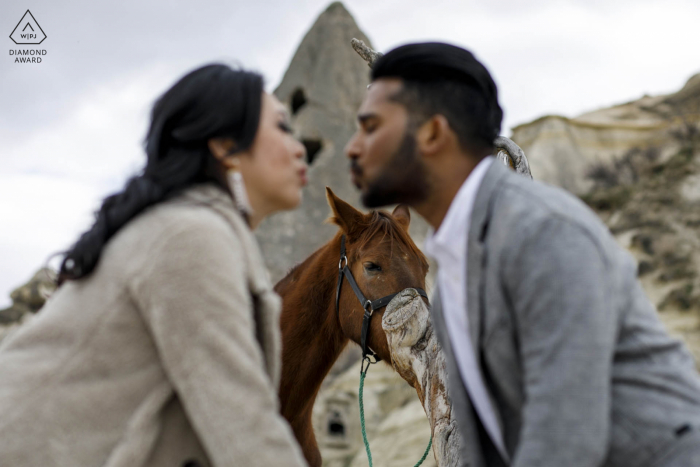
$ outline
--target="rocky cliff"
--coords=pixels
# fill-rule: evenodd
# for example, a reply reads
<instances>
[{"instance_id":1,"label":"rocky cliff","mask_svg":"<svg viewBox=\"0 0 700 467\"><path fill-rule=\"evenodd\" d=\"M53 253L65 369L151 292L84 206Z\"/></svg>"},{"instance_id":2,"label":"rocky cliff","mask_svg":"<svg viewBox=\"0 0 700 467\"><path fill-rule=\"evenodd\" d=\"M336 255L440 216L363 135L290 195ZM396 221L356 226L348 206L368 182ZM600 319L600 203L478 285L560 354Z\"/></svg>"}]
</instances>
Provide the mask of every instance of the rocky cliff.
<instances>
[{"instance_id":1,"label":"rocky cliff","mask_svg":"<svg viewBox=\"0 0 700 467\"><path fill-rule=\"evenodd\" d=\"M45 301L56 288L55 282L56 278L55 272L47 268L40 268L29 281L13 290L10 295L12 302L10 307L0 310L0 341L8 334L26 320L29 319L44 305Z\"/></svg>"},{"instance_id":2,"label":"rocky cliff","mask_svg":"<svg viewBox=\"0 0 700 467\"><path fill-rule=\"evenodd\" d=\"M430 439L431 431L429 423L414 388L410 386L386 363L382 362L372 366L367 374L364 389L364 402L367 434L372 453L374 466L401 467L415 465L424 453ZM316 436L324 461L324 467L362 467L368 464L361 431L358 397L360 366L359 361L341 374L326 381L314 406L313 419ZM437 464L431 451L422 466L433 467Z\"/></svg>"},{"instance_id":3,"label":"rocky cliff","mask_svg":"<svg viewBox=\"0 0 700 467\"><path fill-rule=\"evenodd\" d=\"M686 341L700 365L700 273L700 163L700 138L696 138L695 144L681 149L666 160L661 161L632 152L615 164L599 167L595 183L601 185L582 197L604 220L619 243L635 256L639 265L638 272L640 280L649 298L657 307L661 317L669 330ZM615 176L620 172L635 172L634 178L623 174Z\"/></svg>"},{"instance_id":4,"label":"rocky cliff","mask_svg":"<svg viewBox=\"0 0 700 467\"><path fill-rule=\"evenodd\" d=\"M351 47L351 39L356 38L371 46L371 42L359 28L351 15L340 1L330 5L317 19L300 44L281 82L274 93L289 109L297 137L306 145L309 167L309 185L305 187L303 204L297 210L276 214L262 223L256 233L274 281L283 277L290 268L307 257L331 238L337 230L337 226L324 224L331 213L326 201L325 186L331 187L335 193L358 209L362 209L357 190L350 183L348 159L344 156L344 147L356 129L356 115L369 83L369 66ZM419 243L425 236L427 224L413 215L411 231Z\"/></svg>"},{"instance_id":5,"label":"rocky cliff","mask_svg":"<svg viewBox=\"0 0 700 467\"><path fill-rule=\"evenodd\" d=\"M535 178L563 187L577 194L584 194L593 187L593 182L585 176L595 165L611 163L633 149L662 148L661 158L669 157L679 150L679 145L673 145L673 135L679 126L700 122L700 107L697 99L700 94L700 73L691 78L679 92L669 95L652 97L646 96L631 102L586 113L574 118L553 115L545 116L513 128L512 139L523 149L529 160Z\"/></svg>"}]
</instances>

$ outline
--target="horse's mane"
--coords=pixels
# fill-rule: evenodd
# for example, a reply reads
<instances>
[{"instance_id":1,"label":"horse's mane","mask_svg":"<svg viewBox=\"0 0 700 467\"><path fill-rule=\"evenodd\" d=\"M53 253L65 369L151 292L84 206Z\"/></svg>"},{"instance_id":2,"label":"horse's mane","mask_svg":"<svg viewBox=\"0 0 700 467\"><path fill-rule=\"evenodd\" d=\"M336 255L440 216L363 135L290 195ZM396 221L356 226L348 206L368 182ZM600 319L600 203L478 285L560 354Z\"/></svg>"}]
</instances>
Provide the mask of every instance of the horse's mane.
<instances>
[{"instance_id":1,"label":"horse's mane","mask_svg":"<svg viewBox=\"0 0 700 467\"><path fill-rule=\"evenodd\" d=\"M427 270L428 266L427 259L420 249L419 250L408 233L403 227L401 227L395 219L386 213L381 211L371 211L367 220L367 224L363 224L364 229L359 239L357 240L358 248L363 249L377 235L382 235L382 240L387 237L392 241L396 240L403 245L420 261L422 266Z\"/></svg>"},{"instance_id":2,"label":"horse's mane","mask_svg":"<svg viewBox=\"0 0 700 467\"><path fill-rule=\"evenodd\" d=\"M391 242L396 240L407 248L427 271L429 266L427 259L420 249L416 246L412 239L405 229L392 217L386 213L381 211L371 211L368 216L365 216L366 222L360 224L363 231L359 238L353 242L360 250L367 246L376 235L382 235L381 242L388 236ZM279 293L287 283L303 265L307 263L322 250L318 250L309 257L291 267L279 282L275 286L275 290ZM340 222L334 217L330 217L327 222L340 226ZM336 235L340 236L340 232Z\"/></svg>"}]
</instances>

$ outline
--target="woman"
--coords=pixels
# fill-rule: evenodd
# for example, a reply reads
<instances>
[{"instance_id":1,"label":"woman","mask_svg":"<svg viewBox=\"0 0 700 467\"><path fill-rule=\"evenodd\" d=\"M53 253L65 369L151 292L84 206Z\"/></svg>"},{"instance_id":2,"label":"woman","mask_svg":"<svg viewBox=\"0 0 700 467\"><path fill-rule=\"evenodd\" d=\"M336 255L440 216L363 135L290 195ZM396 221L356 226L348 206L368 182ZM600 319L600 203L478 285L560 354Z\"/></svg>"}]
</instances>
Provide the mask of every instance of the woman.
<instances>
[{"instance_id":1,"label":"woman","mask_svg":"<svg viewBox=\"0 0 700 467\"><path fill-rule=\"evenodd\" d=\"M277 388L280 372L279 297L273 292L252 230L269 214L298 206L305 177L304 147L292 137L284 108L273 96L264 92L260 75L211 64L191 72L174 85L155 104L146 141L147 163L142 175L132 178L122 192L106 198L93 225L69 250L59 272L60 287L36 318L4 341L0 350L0 464L11 466L298 466L306 464L289 427L278 411Z\"/></svg>"}]
</instances>

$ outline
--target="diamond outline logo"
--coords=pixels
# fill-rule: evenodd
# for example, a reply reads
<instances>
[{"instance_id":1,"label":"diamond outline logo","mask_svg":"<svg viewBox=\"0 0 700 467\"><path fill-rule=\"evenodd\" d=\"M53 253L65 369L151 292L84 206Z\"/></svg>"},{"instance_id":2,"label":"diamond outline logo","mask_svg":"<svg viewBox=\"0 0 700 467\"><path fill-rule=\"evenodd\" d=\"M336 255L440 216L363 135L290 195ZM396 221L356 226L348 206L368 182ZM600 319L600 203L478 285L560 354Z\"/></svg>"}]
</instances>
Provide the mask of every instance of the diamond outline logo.
<instances>
[{"instance_id":1,"label":"diamond outline logo","mask_svg":"<svg viewBox=\"0 0 700 467\"><path fill-rule=\"evenodd\" d=\"M43 30L30 11L31 10L27 10L9 36L15 44L33 44L35 45L40 44L48 37ZM36 33L32 25L31 20L34 24L39 30L43 36L41 40L37 42L17 42L13 36L23 22L24 22L28 14L31 19L26 19L26 24L20 33L26 29L28 25L32 31Z\"/></svg>"}]
</instances>

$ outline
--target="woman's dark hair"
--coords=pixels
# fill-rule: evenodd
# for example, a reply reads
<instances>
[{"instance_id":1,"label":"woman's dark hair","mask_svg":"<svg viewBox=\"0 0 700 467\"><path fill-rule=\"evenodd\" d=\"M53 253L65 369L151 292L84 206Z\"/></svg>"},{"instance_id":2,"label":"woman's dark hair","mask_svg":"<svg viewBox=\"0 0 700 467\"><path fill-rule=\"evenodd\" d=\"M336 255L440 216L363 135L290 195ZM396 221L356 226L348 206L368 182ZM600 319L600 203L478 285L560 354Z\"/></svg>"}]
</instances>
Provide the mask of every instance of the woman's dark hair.
<instances>
[{"instance_id":1,"label":"woman's dark hair","mask_svg":"<svg viewBox=\"0 0 700 467\"><path fill-rule=\"evenodd\" d=\"M208 139L220 137L231 137L236 145L236 151L243 151L250 147L256 135L259 124L262 103L263 81L261 75L220 64L210 64L194 70L183 77L157 100L152 109L150 126L144 143L147 161L143 172L129 179L122 191L105 198L93 224L66 253L59 270L58 284L87 276L94 270L106 243L116 232L145 209L173 196L185 188L201 183L212 182L229 192L223 166L211 153L208 147Z\"/></svg>"}]
</instances>

